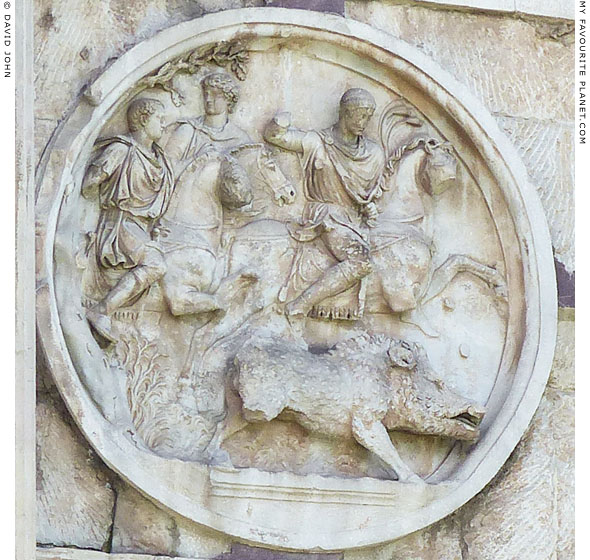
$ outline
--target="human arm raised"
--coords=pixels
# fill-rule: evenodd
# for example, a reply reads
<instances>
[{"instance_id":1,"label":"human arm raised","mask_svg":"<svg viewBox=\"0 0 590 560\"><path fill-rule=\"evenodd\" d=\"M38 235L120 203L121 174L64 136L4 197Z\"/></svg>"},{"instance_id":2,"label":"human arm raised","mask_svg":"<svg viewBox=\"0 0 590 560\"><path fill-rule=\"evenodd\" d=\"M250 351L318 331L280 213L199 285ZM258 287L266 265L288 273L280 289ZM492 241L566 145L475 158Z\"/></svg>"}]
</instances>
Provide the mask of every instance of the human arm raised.
<instances>
[{"instance_id":1,"label":"human arm raised","mask_svg":"<svg viewBox=\"0 0 590 560\"><path fill-rule=\"evenodd\" d=\"M299 153L303 153L304 150L303 141L307 133L303 131L294 128L290 126L291 116L289 112L276 113L274 118L268 123L263 132L264 139L271 144L287 150Z\"/></svg>"}]
</instances>

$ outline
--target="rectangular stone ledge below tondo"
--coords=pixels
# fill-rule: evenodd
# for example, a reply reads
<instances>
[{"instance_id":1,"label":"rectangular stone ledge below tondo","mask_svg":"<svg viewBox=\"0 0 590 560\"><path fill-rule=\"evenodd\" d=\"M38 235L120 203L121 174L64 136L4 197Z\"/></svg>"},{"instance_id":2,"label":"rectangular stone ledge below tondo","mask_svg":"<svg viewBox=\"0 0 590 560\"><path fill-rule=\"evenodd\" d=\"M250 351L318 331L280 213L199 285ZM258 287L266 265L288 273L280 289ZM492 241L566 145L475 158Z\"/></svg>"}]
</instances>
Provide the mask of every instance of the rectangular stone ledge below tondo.
<instances>
[{"instance_id":1,"label":"rectangular stone ledge below tondo","mask_svg":"<svg viewBox=\"0 0 590 560\"><path fill-rule=\"evenodd\" d=\"M281 552L238 544L233 544L231 551L213 559L197 557L185 558L126 553L116 553L112 554L91 550L60 548L37 548L36 560L309 560L342 560L342 553L327 553L313 554Z\"/></svg>"},{"instance_id":2,"label":"rectangular stone ledge below tondo","mask_svg":"<svg viewBox=\"0 0 590 560\"><path fill-rule=\"evenodd\" d=\"M368 478L359 479L348 479L317 475L300 475L284 472L265 472L254 468L244 469L234 469L212 468L210 472L211 494L213 499L255 500L286 502L300 502L320 504L346 504L360 508L388 507L398 508L403 506L407 496L408 486L413 488L411 503L405 504L410 512L413 503L422 503L418 496L425 500L446 495L456 486L452 483L444 483L434 486Z\"/></svg>"},{"instance_id":3,"label":"rectangular stone ledge below tondo","mask_svg":"<svg viewBox=\"0 0 590 560\"><path fill-rule=\"evenodd\" d=\"M108 553L92 550L61 548L37 548L36 556L36 560L212 560L209 558L198 557L186 558L148 555L144 554L120 553Z\"/></svg>"}]
</instances>

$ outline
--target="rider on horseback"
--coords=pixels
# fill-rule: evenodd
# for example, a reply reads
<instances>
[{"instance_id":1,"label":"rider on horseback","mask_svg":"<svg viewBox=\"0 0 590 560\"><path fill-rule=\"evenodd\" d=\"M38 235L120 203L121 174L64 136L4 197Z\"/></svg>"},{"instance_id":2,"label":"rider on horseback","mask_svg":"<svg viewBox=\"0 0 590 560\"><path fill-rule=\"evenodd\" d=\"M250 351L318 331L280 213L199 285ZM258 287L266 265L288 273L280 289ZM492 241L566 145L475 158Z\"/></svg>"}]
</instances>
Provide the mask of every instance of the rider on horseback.
<instances>
[{"instance_id":1,"label":"rider on horseback","mask_svg":"<svg viewBox=\"0 0 590 560\"><path fill-rule=\"evenodd\" d=\"M166 150L170 157L176 164L176 175L180 176L185 167L200 155L212 150L221 153L237 146L251 142L249 135L230 120L229 116L234 110L239 98L238 86L230 75L224 72L213 72L205 76L201 81L204 103L204 114L198 117L179 120L166 146Z\"/></svg>"},{"instance_id":2,"label":"rider on horseback","mask_svg":"<svg viewBox=\"0 0 590 560\"><path fill-rule=\"evenodd\" d=\"M249 135L229 119L239 99L238 86L232 77L224 72L211 72L201 80L204 109L204 115L179 120L166 146L166 151L173 163L177 179L175 193L168 212L161 222L165 229L162 244L169 261L178 261L168 271L163 280L165 297L173 315L198 314L227 309L235 288L226 280L214 295L209 288L216 283L212 277L216 269L222 270L222 263L220 247L223 230L222 208L233 210L247 208L252 198L251 186L247 173L230 153L232 149L251 142ZM216 168L214 181L206 170ZM193 206L192 199L200 201L198 211Z\"/></svg>"},{"instance_id":3,"label":"rider on horseback","mask_svg":"<svg viewBox=\"0 0 590 560\"><path fill-rule=\"evenodd\" d=\"M173 190L173 175L169 161L157 143L163 133L164 105L156 99L140 98L131 102L127 111L129 135L112 137L98 142L96 147L102 150L88 168L82 187L82 194L86 197L99 196L100 214L96 232L96 252L99 269L107 273L119 271L123 274L102 300L87 311L87 318L94 330L109 342L116 342L112 331L111 316L118 309L131 303L164 275L166 268L161 249L153 237L160 218L167 210Z\"/></svg>"},{"instance_id":4,"label":"rider on horseback","mask_svg":"<svg viewBox=\"0 0 590 560\"><path fill-rule=\"evenodd\" d=\"M322 276L286 305L285 311L290 316L305 316L319 303L350 288L370 273L372 269L367 227L374 227L377 216L376 198L380 196L385 156L380 146L363 135L365 129L377 106L372 95L364 89L354 88L345 92L340 101L339 120L331 127L321 131L301 131L290 126L290 114L280 112L267 126L263 135L267 141L284 149L301 154L305 177L306 204L301 224L291 228L291 235L299 241L306 242L319 237L337 263L324 272Z\"/></svg>"}]
</instances>

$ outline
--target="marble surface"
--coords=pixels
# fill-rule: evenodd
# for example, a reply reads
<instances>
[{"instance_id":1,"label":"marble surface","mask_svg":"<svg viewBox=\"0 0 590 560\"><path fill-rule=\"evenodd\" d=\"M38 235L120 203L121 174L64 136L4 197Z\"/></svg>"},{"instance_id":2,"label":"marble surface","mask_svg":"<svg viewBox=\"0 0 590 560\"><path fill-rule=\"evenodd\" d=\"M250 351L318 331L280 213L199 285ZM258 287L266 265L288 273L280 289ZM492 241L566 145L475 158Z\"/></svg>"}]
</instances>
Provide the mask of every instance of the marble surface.
<instances>
[{"instance_id":1,"label":"marble surface","mask_svg":"<svg viewBox=\"0 0 590 560\"><path fill-rule=\"evenodd\" d=\"M109 467L155 501L154 505L124 483L117 483L115 516L100 504L97 518L106 517L92 538L106 538L106 548L115 553L139 552L198 558L230 557L231 541L237 538L267 546L297 550L335 550L390 541L448 514L480 490L498 470L514 472L514 481L476 497L472 525L458 512L429 529L376 548L345 551L344 558L379 558L394 553L426 558L459 558L465 548L474 559L501 554L488 535L499 524L484 513L490 508L506 508L506 524L517 518L519 501L505 498L529 493L526 474L540 467L526 449L536 437L526 435L519 455L501 467L528 424L540 398L549 369L556 316L554 285L550 285L552 258L542 210L516 152L485 108L426 56L386 34L343 18L276 9L221 13L165 31L124 55L92 84L42 160L45 181L40 183L39 214L50 218L39 222L40 319L43 344L55 380L83 433ZM383 453L359 435L355 444L326 442L308 435L309 426L269 421L268 426L251 425L232 435L220 447L248 478L246 486L218 477L208 465L224 454L201 455L181 430L163 448L156 436L138 428L137 412L121 371L106 344L90 332L83 310L97 301L82 280L80 300L89 299L77 314L64 305L69 276L86 267L75 238L98 218L96 203L79 201L78 187L86 180L90 149L97 136L128 135L124 115L131 92L136 96L144 75L160 76L165 62L179 60L200 45L230 40L255 28L245 80L232 70L241 94L230 120L259 144L273 115L289 110L292 127L316 131L338 121L338 99L350 86L363 87L374 95L375 105L365 132L368 139L383 137L381 120L392 100L404 99L406 112L437 143L448 142L459 159L455 177L460 189L435 188L433 221L436 252L433 267L442 278L461 267L458 279L428 292L430 299L409 304L410 322L397 316L400 291L373 292L370 281L362 321L352 330L331 320L308 319L290 335L293 345L303 344L310 357L363 330L422 343L434 373L463 394L487 406L481 439L473 448L458 448L445 459L449 448L434 439L392 432L391 442L414 473L428 481L427 488L409 487L392 490L404 504L406 521L384 526L354 518L341 494L345 485L371 493L369 508L384 500L366 477L391 478L370 453ZM547 470L555 469L554 486L538 488L538 496L558 492L557 507L539 499L539 518L559 531L546 530L547 548L567 556L573 530L567 508L571 497L568 445L546 449ZM567 349L558 362L539 413L533 432L569 433L571 389ZM186 339L174 314L163 323L153 321L163 313L161 292L151 290L138 307L112 316L116 327L132 320L144 340ZM165 139L181 119L209 114L198 81L179 77L171 84L187 101L179 108L167 88L147 90L164 108ZM302 179L296 153L272 151L273 164L298 192L292 202L288 191L270 219L287 220L302 216ZM54 501L45 487L42 494L64 518L46 514L67 537L60 541L44 528L42 543L87 546L88 531L68 524L69 511ZM505 550L524 551L535 533L514 524L506 527ZM327 506L325 488L315 496L303 487L316 476L343 481ZM301 104L302 94L330 76L323 97ZM311 524L293 532L287 518L280 520L286 509ZM261 341L285 318L254 324ZM387 195L378 204L377 224L401 203L389 204ZM392 152L416 138L410 135L391 139ZM270 77L276 88L271 93L260 96L260 84ZM495 389L508 374L517 376L507 392ZM256 496L261 491L275 495L279 509ZM162 372L180 371L167 357ZM286 470L283 482L264 471ZM520 242L533 250L534 261L518 247ZM393 53L390 59L381 58L375 46ZM267 242L257 241L249 249L253 255ZM342 303L321 304L323 309L342 309ZM362 18L365 14L348 2L347 9ZM493 302L506 289L507 304ZM522 355L509 372L510 355ZM396 186L406 177L400 163ZM570 332L560 325L558 342ZM170 356L181 358L182 342ZM531 357L539 345L543 350L535 362ZM393 477L400 476L400 464L394 462ZM236 160L249 173L249 160ZM237 396L246 403L247 385ZM158 531L145 531L146 518ZM121 80L121 68L135 68ZM505 276L509 282L504 289L497 281ZM292 502L294 488L304 496ZM44 271L55 263L55 277ZM163 514L161 503L176 513ZM367 515L377 520L383 509ZM49 481L60 467L48 470ZM466 252L472 260L454 258ZM471 472L470 485L461 481ZM407 259L408 247L398 253ZM294 443L300 452L287 451Z\"/></svg>"}]
</instances>

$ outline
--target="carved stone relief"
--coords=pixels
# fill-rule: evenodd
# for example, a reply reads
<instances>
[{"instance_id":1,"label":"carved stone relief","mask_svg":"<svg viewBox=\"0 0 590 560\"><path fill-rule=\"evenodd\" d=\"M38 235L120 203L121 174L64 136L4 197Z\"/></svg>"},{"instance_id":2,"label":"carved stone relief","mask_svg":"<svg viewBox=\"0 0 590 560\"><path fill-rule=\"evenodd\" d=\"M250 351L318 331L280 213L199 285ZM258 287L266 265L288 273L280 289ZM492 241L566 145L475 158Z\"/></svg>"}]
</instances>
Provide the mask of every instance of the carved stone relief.
<instances>
[{"instance_id":1,"label":"carved stone relief","mask_svg":"<svg viewBox=\"0 0 590 560\"><path fill-rule=\"evenodd\" d=\"M121 57L89 89L45 160L39 198L39 330L56 383L78 424L106 463L150 498L195 521L251 542L294 550L337 550L395 539L442 518L467 501L489 481L517 443L536 408L550 369L555 332L555 298L551 250L539 203L514 152L486 112L439 69L408 46L363 25L331 16L254 8L213 15L167 30Z\"/></svg>"}]
</instances>

